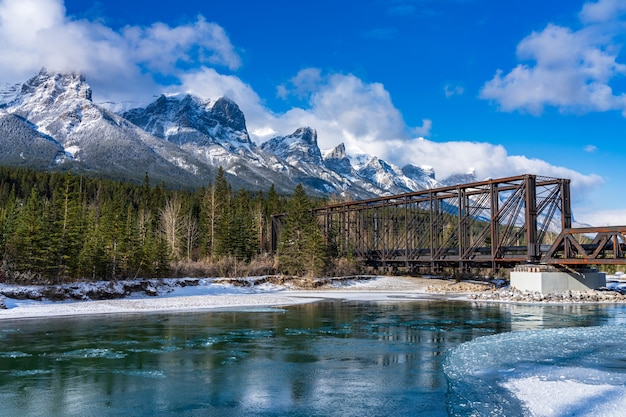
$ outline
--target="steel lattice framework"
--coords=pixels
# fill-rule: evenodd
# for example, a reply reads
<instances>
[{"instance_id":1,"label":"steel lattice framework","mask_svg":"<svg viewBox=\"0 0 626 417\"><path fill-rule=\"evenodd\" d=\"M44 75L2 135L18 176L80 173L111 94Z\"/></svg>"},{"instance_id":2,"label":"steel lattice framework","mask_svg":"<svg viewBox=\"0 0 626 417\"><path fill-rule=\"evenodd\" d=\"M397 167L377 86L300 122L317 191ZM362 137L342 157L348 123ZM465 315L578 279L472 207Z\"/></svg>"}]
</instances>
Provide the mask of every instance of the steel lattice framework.
<instances>
[{"instance_id":1,"label":"steel lattice framework","mask_svg":"<svg viewBox=\"0 0 626 417\"><path fill-rule=\"evenodd\" d=\"M567 265L583 265L607 263L624 264L626 227L597 229L571 229L572 217L570 199L570 180L530 175L522 175L371 199L330 205L313 210L327 239L340 254L354 256L364 263L375 266L404 266L410 268L428 267L432 272L444 267L457 267L463 270L473 267L492 268L508 267L523 263L543 263ZM274 216L274 244L278 240L281 216Z\"/></svg>"}]
</instances>

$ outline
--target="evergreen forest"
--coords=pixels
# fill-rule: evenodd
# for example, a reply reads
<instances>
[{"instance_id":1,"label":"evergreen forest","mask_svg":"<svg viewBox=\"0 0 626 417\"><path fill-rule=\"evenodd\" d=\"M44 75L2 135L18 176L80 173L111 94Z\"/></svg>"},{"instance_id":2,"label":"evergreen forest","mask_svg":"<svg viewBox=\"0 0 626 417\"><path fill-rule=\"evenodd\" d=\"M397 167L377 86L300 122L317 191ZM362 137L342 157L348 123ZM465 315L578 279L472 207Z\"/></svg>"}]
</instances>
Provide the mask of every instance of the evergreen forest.
<instances>
[{"instance_id":1,"label":"evergreen forest","mask_svg":"<svg viewBox=\"0 0 626 417\"><path fill-rule=\"evenodd\" d=\"M213 182L197 190L171 190L162 185L151 185L147 174L142 185L113 181L70 173L49 173L18 168L0 167L0 282L15 283L63 283L76 281L185 276L238 276L277 273L304 276L316 276L328 272L332 260L310 209L324 202L309 198L299 184L291 196L281 196L271 187L267 193L232 189L220 168ZM271 255L271 215L278 213L288 213L277 256Z\"/></svg>"}]
</instances>

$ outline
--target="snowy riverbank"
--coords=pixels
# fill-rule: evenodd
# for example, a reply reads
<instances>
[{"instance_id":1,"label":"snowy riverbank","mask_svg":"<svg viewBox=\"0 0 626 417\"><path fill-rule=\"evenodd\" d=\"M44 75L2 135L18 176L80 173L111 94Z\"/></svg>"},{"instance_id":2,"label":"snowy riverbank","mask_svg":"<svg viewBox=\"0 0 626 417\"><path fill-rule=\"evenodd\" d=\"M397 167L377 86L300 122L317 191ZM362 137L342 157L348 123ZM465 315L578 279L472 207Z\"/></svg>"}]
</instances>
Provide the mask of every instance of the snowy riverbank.
<instances>
[{"instance_id":1,"label":"snowy riverbank","mask_svg":"<svg viewBox=\"0 0 626 417\"><path fill-rule=\"evenodd\" d=\"M447 281L436 279L400 277L365 276L311 281L293 279L289 280L279 277L261 277L234 279L177 279L120 281L116 283L89 283L60 286L0 286L0 290L7 308L0 310L0 319L10 319L99 314L120 314L154 312L200 311L212 309L241 308L252 308L290 305L312 302L327 298L381 301L393 299L399 300L438 297L427 292L428 285L441 285Z\"/></svg>"},{"instance_id":2,"label":"snowy riverbank","mask_svg":"<svg viewBox=\"0 0 626 417\"><path fill-rule=\"evenodd\" d=\"M0 319L13 319L81 315L197 311L238 308L243 309L301 304L326 299L339 299L369 301L403 301L425 299L446 299L526 303L569 303L600 302L621 303L626 302L626 297L615 291L591 291L587 293L569 292L565 294L553 294L523 293L507 288L496 289L494 284L461 282L432 278L374 276L363 276L310 280L277 276L256 277L232 279L222 278L205 278L159 279L71 284L56 286L18 286L0 285Z\"/></svg>"}]
</instances>

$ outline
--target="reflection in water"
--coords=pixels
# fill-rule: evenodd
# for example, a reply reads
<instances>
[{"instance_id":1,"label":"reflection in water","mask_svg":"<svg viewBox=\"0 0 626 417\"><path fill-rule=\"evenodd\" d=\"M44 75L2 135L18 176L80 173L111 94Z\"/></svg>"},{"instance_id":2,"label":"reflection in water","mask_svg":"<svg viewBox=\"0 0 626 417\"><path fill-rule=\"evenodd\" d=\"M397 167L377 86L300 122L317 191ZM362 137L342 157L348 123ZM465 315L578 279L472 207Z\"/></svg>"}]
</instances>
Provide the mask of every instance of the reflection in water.
<instances>
[{"instance_id":1,"label":"reflection in water","mask_svg":"<svg viewBox=\"0 0 626 417\"><path fill-rule=\"evenodd\" d=\"M6 415L112 416L126 414L135 416L202 415L382 415L445 416L447 383L442 371L443 356L449 349L481 336L526 329L610 324L623 320L623 309L613 306L530 306L433 301L386 302L382 303L333 301L253 312L237 311L190 314L79 318L0 323L0 400Z\"/></svg>"}]
</instances>

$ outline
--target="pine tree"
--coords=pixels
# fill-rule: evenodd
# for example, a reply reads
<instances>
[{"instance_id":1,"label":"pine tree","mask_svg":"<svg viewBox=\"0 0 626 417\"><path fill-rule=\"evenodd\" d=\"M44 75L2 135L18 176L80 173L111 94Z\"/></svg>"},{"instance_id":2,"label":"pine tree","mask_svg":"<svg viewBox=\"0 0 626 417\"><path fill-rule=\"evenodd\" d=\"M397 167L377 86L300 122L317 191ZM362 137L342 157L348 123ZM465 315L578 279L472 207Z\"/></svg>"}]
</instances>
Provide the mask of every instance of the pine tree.
<instances>
[{"instance_id":1,"label":"pine tree","mask_svg":"<svg viewBox=\"0 0 626 417\"><path fill-rule=\"evenodd\" d=\"M47 242L44 226L44 205L41 201L36 189L32 188L29 196L25 203L17 215L15 227L12 234L7 241L7 257L10 262L15 265L17 272L33 274L36 278L42 278L45 271L47 250Z\"/></svg>"},{"instance_id":2,"label":"pine tree","mask_svg":"<svg viewBox=\"0 0 626 417\"><path fill-rule=\"evenodd\" d=\"M0 260L4 260L6 256L7 242L12 235L15 227L18 213L18 203L15 194L14 188L12 188L6 199L1 201L5 201L0 210Z\"/></svg>"},{"instance_id":3,"label":"pine tree","mask_svg":"<svg viewBox=\"0 0 626 417\"><path fill-rule=\"evenodd\" d=\"M222 167L220 167L216 176L214 185L215 189L214 192L213 207L211 208L212 226L211 236L212 240L211 244L213 256L218 259L229 255L231 247L231 234L233 227L232 222L234 222L231 204L232 204L232 193L231 188L226 179Z\"/></svg>"},{"instance_id":4,"label":"pine tree","mask_svg":"<svg viewBox=\"0 0 626 417\"><path fill-rule=\"evenodd\" d=\"M235 198L231 215L233 220L230 224L231 230L229 234L231 236L228 254L233 256L239 260L249 261L256 252L257 244L257 230L249 193L241 189Z\"/></svg>"},{"instance_id":5,"label":"pine tree","mask_svg":"<svg viewBox=\"0 0 626 417\"><path fill-rule=\"evenodd\" d=\"M80 277L89 278L93 280L102 279L107 275L108 269L107 255L105 249L105 240L104 235L101 230L100 220L96 209L92 207L88 212L87 219L87 226L83 245L79 254L79 267L78 272Z\"/></svg>"},{"instance_id":6,"label":"pine tree","mask_svg":"<svg viewBox=\"0 0 626 417\"><path fill-rule=\"evenodd\" d=\"M279 269L286 274L304 276L318 276L322 273L326 263L325 247L323 237L312 210L312 204L300 183L295 189L292 197L288 203L285 224L279 245Z\"/></svg>"},{"instance_id":7,"label":"pine tree","mask_svg":"<svg viewBox=\"0 0 626 417\"><path fill-rule=\"evenodd\" d=\"M79 187L79 181L68 171L65 175L64 181L57 184L52 191L53 196L50 211L50 218L48 224L49 247L52 256L50 262L57 262L52 266L53 273L56 277L57 283L67 280L76 275L78 257L82 246L83 232L83 221L82 202Z\"/></svg>"}]
</instances>

